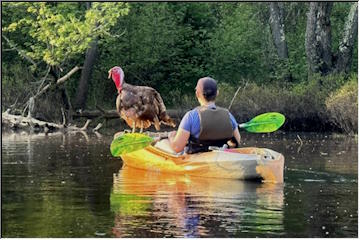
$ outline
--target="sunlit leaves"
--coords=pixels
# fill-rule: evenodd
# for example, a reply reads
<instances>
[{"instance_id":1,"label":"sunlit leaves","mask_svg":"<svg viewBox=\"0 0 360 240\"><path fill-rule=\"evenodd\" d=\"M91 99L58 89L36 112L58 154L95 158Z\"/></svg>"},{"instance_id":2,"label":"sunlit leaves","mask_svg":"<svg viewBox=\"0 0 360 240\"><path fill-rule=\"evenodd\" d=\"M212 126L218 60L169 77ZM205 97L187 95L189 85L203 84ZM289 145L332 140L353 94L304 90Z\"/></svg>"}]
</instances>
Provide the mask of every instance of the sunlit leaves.
<instances>
[{"instance_id":1,"label":"sunlit leaves","mask_svg":"<svg viewBox=\"0 0 360 240\"><path fill-rule=\"evenodd\" d=\"M28 29L27 34L36 41L26 55L34 59L43 61L50 65L59 65L69 57L84 53L93 39L109 34L111 27L115 25L119 17L127 14L129 9L127 3L94 3L90 9L86 10L81 9L81 3L55 3L37 2L25 4L27 13L24 13L24 17L13 22L8 25L3 27L3 32L12 32L23 27ZM6 3L5 8L11 8L18 6L18 3Z\"/></svg>"}]
</instances>

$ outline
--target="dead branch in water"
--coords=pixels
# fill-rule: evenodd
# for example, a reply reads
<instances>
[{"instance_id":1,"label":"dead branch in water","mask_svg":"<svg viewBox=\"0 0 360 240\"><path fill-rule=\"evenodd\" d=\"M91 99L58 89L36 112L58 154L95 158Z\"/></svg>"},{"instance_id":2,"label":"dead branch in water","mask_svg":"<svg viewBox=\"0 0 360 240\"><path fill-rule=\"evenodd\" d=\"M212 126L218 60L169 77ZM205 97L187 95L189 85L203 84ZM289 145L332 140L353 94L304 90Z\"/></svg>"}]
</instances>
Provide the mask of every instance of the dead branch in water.
<instances>
[{"instance_id":1,"label":"dead branch in water","mask_svg":"<svg viewBox=\"0 0 360 240\"><path fill-rule=\"evenodd\" d=\"M64 121L63 124L60 124L43 121L30 117L32 116L24 117L20 115L14 115L9 113L9 109L3 113L2 114L2 123L4 126L8 126L13 129L24 129L28 128L42 132L57 131L89 131L88 127L91 121L90 119L87 120L83 127L71 126L66 126ZM97 126L97 130L101 127Z\"/></svg>"},{"instance_id":2,"label":"dead branch in water","mask_svg":"<svg viewBox=\"0 0 360 240\"><path fill-rule=\"evenodd\" d=\"M239 86L232 99L228 108L229 111L238 93L241 88L241 86ZM246 82L243 88L243 92L246 87L248 83L249 82Z\"/></svg>"},{"instance_id":3,"label":"dead branch in water","mask_svg":"<svg viewBox=\"0 0 360 240\"><path fill-rule=\"evenodd\" d=\"M104 125L101 123L100 123L91 131L96 132Z\"/></svg>"}]
</instances>

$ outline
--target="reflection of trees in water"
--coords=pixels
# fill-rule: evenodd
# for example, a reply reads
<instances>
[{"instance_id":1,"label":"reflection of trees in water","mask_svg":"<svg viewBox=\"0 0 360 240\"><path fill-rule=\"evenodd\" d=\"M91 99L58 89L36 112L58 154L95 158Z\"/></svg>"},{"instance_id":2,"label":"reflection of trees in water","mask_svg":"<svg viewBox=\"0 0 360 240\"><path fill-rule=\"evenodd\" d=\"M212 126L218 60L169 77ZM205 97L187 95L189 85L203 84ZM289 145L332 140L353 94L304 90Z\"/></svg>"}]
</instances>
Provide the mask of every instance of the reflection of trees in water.
<instances>
[{"instance_id":1,"label":"reflection of trees in water","mask_svg":"<svg viewBox=\"0 0 360 240\"><path fill-rule=\"evenodd\" d=\"M59 133L49 134L31 134L25 133L15 133L3 134L3 153L5 152L3 161L8 164L3 165L7 177L3 183L2 193L7 196L3 199L4 215L8 216L3 226L7 227L5 233L10 234L17 234L21 236L34 237L94 236L93 228L98 225L112 225L113 217L109 210L110 204L109 200L111 187L113 182L112 177L113 172L117 172L121 166L121 161L110 159L108 148L109 144L96 137L82 133L72 134L63 134Z\"/></svg>"},{"instance_id":2,"label":"reflection of trees in water","mask_svg":"<svg viewBox=\"0 0 360 240\"><path fill-rule=\"evenodd\" d=\"M171 175L143 171L125 167L114 178L111 206L116 215L113 232L117 237L204 237L208 236L217 237L277 236L283 232L283 185L269 184L263 184L232 180L201 178ZM128 200L119 202L120 198Z\"/></svg>"}]
</instances>

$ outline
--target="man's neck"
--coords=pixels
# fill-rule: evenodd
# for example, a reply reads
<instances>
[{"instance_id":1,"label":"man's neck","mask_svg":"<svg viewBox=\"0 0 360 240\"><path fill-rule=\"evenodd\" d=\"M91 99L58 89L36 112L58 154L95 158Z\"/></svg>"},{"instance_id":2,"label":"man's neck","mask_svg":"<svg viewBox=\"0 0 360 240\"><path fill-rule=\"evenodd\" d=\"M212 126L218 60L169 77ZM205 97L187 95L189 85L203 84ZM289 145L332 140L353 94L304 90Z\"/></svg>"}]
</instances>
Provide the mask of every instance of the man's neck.
<instances>
[{"instance_id":1,"label":"man's neck","mask_svg":"<svg viewBox=\"0 0 360 240\"><path fill-rule=\"evenodd\" d=\"M201 103L201 106L206 106L215 105L215 102L213 101L209 101L211 102L205 102Z\"/></svg>"}]
</instances>

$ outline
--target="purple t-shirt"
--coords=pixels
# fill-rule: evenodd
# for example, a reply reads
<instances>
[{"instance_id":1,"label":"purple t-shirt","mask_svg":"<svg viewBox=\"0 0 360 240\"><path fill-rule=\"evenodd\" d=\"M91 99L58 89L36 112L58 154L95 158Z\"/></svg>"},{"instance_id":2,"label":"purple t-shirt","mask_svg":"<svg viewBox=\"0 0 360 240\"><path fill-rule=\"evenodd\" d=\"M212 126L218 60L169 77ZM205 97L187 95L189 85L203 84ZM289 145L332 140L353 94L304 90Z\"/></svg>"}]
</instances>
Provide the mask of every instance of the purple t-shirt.
<instances>
[{"instance_id":1,"label":"purple t-shirt","mask_svg":"<svg viewBox=\"0 0 360 240\"><path fill-rule=\"evenodd\" d=\"M179 128L181 128L189 132L193 137L198 138L200 134L200 120L198 112L196 108L194 109L189 111L185 114L180 123ZM238 125L233 115L229 112L231 123L234 131L237 126ZM210 108L215 107L215 104L212 104L208 106Z\"/></svg>"}]
</instances>

